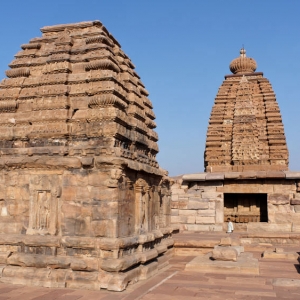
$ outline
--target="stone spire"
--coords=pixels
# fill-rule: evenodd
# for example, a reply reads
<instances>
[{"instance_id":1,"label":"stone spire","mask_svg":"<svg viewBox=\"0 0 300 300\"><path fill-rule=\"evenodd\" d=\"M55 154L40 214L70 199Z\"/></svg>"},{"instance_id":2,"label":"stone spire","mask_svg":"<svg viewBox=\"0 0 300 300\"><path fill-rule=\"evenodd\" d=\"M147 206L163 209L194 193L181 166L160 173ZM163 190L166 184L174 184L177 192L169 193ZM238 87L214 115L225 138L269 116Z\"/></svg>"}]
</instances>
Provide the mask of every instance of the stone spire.
<instances>
[{"instance_id":1,"label":"stone spire","mask_svg":"<svg viewBox=\"0 0 300 300\"><path fill-rule=\"evenodd\" d=\"M242 48L240 52L240 57L233 60L230 64L230 69L235 75L227 75L218 92L212 110L207 133L205 156L205 168L207 172L245 171L288 170L288 153L283 125L279 108L271 85L268 79L264 78L262 72L255 72L256 68L256 63L254 59L246 57L246 51Z\"/></svg>"},{"instance_id":2,"label":"stone spire","mask_svg":"<svg viewBox=\"0 0 300 300\"><path fill-rule=\"evenodd\" d=\"M64 157L74 157L85 154L87 147L91 156L106 152L123 158L138 169L149 169L153 173L161 173L155 157L158 152L158 134L153 130L156 126L155 118L148 92L135 71L135 67L127 55L123 51L120 45L99 21L42 27L43 36L33 39L28 43L21 46L22 50L16 54L6 73L7 77L0 84L0 150L5 149L7 155L40 156L40 147L47 149L43 155L55 153Z\"/></svg>"}]
</instances>

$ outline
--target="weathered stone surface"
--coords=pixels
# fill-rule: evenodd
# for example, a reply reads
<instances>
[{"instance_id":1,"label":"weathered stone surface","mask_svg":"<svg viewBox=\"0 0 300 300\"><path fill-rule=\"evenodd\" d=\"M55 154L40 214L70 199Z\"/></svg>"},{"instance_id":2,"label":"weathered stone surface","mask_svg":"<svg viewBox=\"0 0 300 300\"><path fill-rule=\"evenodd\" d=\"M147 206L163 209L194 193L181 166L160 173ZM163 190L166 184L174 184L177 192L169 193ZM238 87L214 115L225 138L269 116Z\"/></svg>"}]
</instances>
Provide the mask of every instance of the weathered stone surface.
<instances>
[{"instance_id":1,"label":"weathered stone surface","mask_svg":"<svg viewBox=\"0 0 300 300\"><path fill-rule=\"evenodd\" d=\"M211 254L210 252L204 256L199 256L195 258L190 262L186 264L185 270L188 271L204 273L230 274L259 274L259 267L258 260L252 257L252 254L248 253L242 253L237 261L230 261L210 260Z\"/></svg>"},{"instance_id":2,"label":"weathered stone surface","mask_svg":"<svg viewBox=\"0 0 300 300\"><path fill-rule=\"evenodd\" d=\"M264 258L275 259L291 260L296 261L298 259L299 255L297 253L285 252L281 252L269 250L265 250L262 255Z\"/></svg>"},{"instance_id":3,"label":"weathered stone surface","mask_svg":"<svg viewBox=\"0 0 300 300\"><path fill-rule=\"evenodd\" d=\"M285 178L286 174L274 173L268 171L275 171L287 170L288 164L288 152L280 113L274 93L268 80L264 78L262 73L255 73L256 63L254 59L246 57L246 51L242 48L240 56L231 62L230 68L234 75L227 75L217 94L212 110L207 133L205 156L205 168L207 172L230 172L267 171L267 177L278 178ZM270 99L265 106L265 96ZM247 178L255 175L246 174Z\"/></svg>"},{"instance_id":4,"label":"weathered stone surface","mask_svg":"<svg viewBox=\"0 0 300 300\"><path fill-rule=\"evenodd\" d=\"M149 95L129 58L115 39L99 21L43 27L42 37L33 39L17 54L6 72L7 78L0 83L0 219L0 262L3 266L1 281L33 285L97 289L104 288L120 291L126 288L127 284L154 275L160 267L166 266L169 257L168 250L173 247L170 204L170 183L165 171L159 167L156 158L158 151L155 117ZM187 208L187 199L178 199L178 207L182 210ZM149 266L143 265L150 260L156 261Z\"/></svg>"},{"instance_id":5,"label":"weathered stone surface","mask_svg":"<svg viewBox=\"0 0 300 300\"><path fill-rule=\"evenodd\" d=\"M224 237L222 238L221 239L221 240L219 244L219 246L231 246L232 242L231 238L229 237Z\"/></svg>"},{"instance_id":6,"label":"weathered stone surface","mask_svg":"<svg viewBox=\"0 0 300 300\"><path fill-rule=\"evenodd\" d=\"M231 247L216 246L212 252L211 258L215 260L228 261L237 261L238 253L238 252L235 248Z\"/></svg>"},{"instance_id":7,"label":"weathered stone surface","mask_svg":"<svg viewBox=\"0 0 300 300\"><path fill-rule=\"evenodd\" d=\"M187 206L188 209L203 210L207 209L209 208L209 204L207 199L199 199L198 201L194 200L189 200Z\"/></svg>"},{"instance_id":8,"label":"weathered stone surface","mask_svg":"<svg viewBox=\"0 0 300 300\"><path fill-rule=\"evenodd\" d=\"M269 203L276 205L280 205L289 204L290 202L290 195L288 194L283 194L275 193L273 194L268 194L268 199Z\"/></svg>"},{"instance_id":9,"label":"weathered stone surface","mask_svg":"<svg viewBox=\"0 0 300 300\"><path fill-rule=\"evenodd\" d=\"M272 283L273 283L274 286L289 287L300 287L300 280L298 279L282 278L275 278Z\"/></svg>"},{"instance_id":10,"label":"weathered stone surface","mask_svg":"<svg viewBox=\"0 0 300 300\"><path fill-rule=\"evenodd\" d=\"M205 181L206 179L206 175L208 174L204 173L198 173L194 174L187 174L183 175L182 179L185 181Z\"/></svg>"}]
</instances>

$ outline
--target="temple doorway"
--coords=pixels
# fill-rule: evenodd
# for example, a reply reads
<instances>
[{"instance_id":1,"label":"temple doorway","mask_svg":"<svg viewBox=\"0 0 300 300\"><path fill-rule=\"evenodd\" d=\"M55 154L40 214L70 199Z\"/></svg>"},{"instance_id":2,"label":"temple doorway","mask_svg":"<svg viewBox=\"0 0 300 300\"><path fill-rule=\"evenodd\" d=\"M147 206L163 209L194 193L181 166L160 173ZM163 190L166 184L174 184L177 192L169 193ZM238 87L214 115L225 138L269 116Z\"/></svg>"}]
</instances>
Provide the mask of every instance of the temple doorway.
<instances>
[{"instance_id":1,"label":"temple doorway","mask_svg":"<svg viewBox=\"0 0 300 300\"><path fill-rule=\"evenodd\" d=\"M267 194L253 194L231 193L224 193L224 219L225 223L229 217L231 221L237 223L260 222L268 222L267 201Z\"/></svg>"}]
</instances>

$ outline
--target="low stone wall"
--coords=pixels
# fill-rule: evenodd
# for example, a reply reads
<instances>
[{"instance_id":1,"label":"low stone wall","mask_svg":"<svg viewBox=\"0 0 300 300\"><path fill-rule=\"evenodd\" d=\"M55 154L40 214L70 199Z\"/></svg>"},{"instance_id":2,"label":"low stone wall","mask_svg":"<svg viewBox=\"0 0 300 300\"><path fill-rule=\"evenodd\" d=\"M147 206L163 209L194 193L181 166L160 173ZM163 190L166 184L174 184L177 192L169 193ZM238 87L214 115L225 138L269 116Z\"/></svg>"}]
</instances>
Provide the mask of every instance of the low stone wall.
<instances>
[{"instance_id":1,"label":"low stone wall","mask_svg":"<svg viewBox=\"0 0 300 300\"><path fill-rule=\"evenodd\" d=\"M255 222L245 223L243 228L249 231L269 231L300 232L300 174L296 172L230 172L228 173L208 173L190 174L184 175L180 178L176 178L172 187L171 204L171 222L174 224L179 224L180 230L189 231L220 231L224 230L224 194L267 194L267 199L268 223Z\"/></svg>"},{"instance_id":2,"label":"low stone wall","mask_svg":"<svg viewBox=\"0 0 300 300\"><path fill-rule=\"evenodd\" d=\"M224 185L221 181L205 182L182 182L181 178L172 186L171 205L171 221L174 225L178 224L180 230L195 231L222 231L223 223L223 193L217 190Z\"/></svg>"}]
</instances>

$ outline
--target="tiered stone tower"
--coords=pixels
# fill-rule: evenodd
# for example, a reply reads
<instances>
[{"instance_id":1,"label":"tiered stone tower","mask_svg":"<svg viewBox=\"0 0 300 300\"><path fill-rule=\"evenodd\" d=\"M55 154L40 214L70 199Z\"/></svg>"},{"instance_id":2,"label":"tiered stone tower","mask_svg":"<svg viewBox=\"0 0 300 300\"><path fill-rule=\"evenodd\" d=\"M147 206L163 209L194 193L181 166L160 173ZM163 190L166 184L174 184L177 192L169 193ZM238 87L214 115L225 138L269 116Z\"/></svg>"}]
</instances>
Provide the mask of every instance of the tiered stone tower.
<instances>
[{"instance_id":1,"label":"tiered stone tower","mask_svg":"<svg viewBox=\"0 0 300 300\"><path fill-rule=\"evenodd\" d=\"M250 171L284 170L288 170L288 153L284 131L280 111L271 85L268 79L264 78L262 72L255 72L256 68L256 62L252 58L246 57L246 53L245 49L241 49L239 57L233 60L230 64L230 69L234 75L227 75L218 92L212 110L207 133L205 156L205 168L206 172Z\"/></svg>"},{"instance_id":2,"label":"tiered stone tower","mask_svg":"<svg viewBox=\"0 0 300 300\"><path fill-rule=\"evenodd\" d=\"M230 64L231 75L226 75L215 100L208 126L205 154L205 173L186 174L172 186L172 222L179 225L181 230L194 231L219 231L224 230L228 219L236 223L235 228L250 231L277 231L300 232L300 173L288 171L288 153L282 120L278 105L270 83L261 72L256 72L256 63L252 58L246 57L246 50L241 48L240 57L233 60Z\"/></svg>"},{"instance_id":3,"label":"tiered stone tower","mask_svg":"<svg viewBox=\"0 0 300 300\"><path fill-rule=\"evenodd\" d=\"M123 290L129 281L135 281L149 277L166 264L173 244L170 222L169 183L164 170L160 169L155 157L158 151L155 119L148 93L134 69L133 65L114 38L99 21L52 26L42 28L42 37L32 39L28 44L24 44L6 72L7 78L2 81L0 87L0 183L1 187L0 208L0 258L1 270L0 281L47 286L92 288L96 289L105 288L118 291Z\"/></svg>"}]
</instances>

